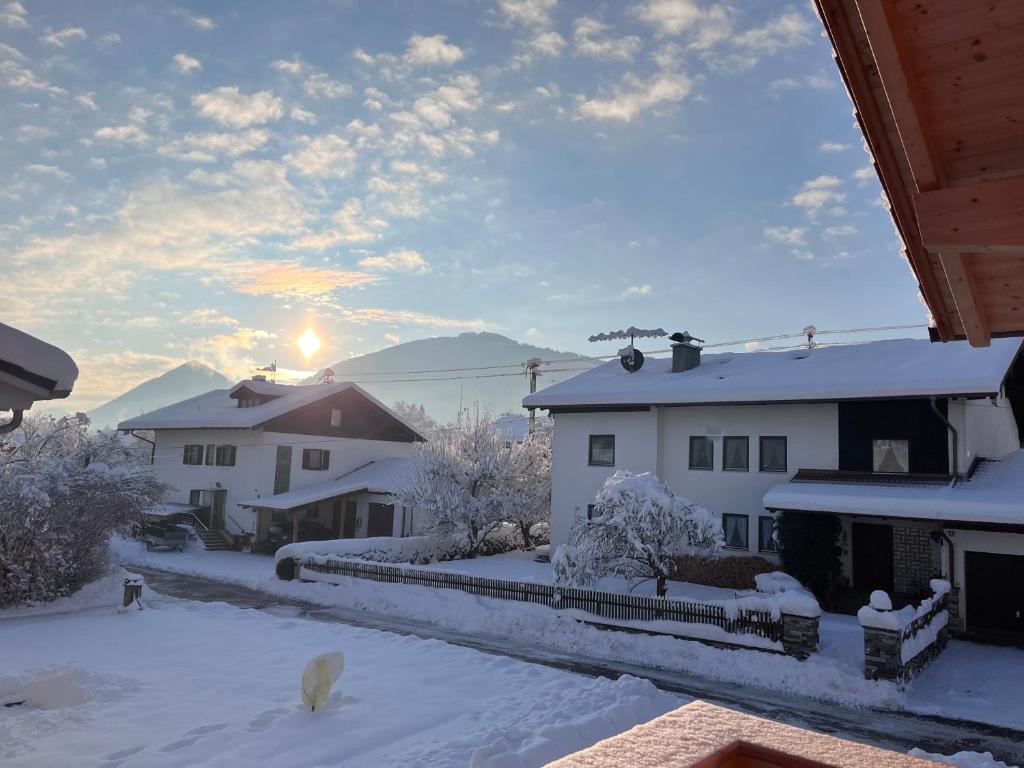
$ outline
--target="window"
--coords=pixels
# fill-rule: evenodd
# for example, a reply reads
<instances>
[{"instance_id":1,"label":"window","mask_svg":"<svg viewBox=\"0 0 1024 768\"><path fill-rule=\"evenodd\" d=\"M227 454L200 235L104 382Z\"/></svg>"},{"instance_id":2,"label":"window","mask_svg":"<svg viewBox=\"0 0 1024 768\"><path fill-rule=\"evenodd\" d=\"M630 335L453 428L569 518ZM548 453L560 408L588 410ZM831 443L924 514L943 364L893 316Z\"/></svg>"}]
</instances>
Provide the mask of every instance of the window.
<instances>
[{"instance_id":1,"label":"window","mask_svg":"<svg viewBox=\"0 0 1024 768\"><path fill-rule=\"evenodd\" d=\"M321 449L303 449L302 458L302 469L323 471L329 469L329 459L330 451Z\"/></svg>"},{"instance_id":2,"label":"window","mask_svg":"<svg viewBox=\"0 0 1024 768\"><path fill-rule=\"evenodd\" d=\"M330 426L337 428L341 426L341 422L342 416L340 409L331 409Z\"/></svg>"},{"instance_id":3,"label":"window","mask_svg":"<svg viewBox=\"0 0 1024 768\"><path fill-rule=\"evenodd\" d=\"M689 439L689 467L692 471L696 469L703 470L713 470L713 441L711 438L702 436L691 436Z\"/></svg>"},{"instance_id":4,"label":"window","mask_svg":"<svg viewBox=\"0 0 1024 768\"><path fill-rule=\"evenodd\" d=\"M202 444L185 444L183 452L183 464L190 465L201 465L203 462L203 451L204 449Z\"/></svg>"},{"instance_id":5,"label":"window","mask_svg":"<svg viewBox=\"0 0 1024 768\"><path fill-rule=\"evenodd\" d=\"M205 450L205 465L213 465L215 457L215 446L211 444L207 444Z\"/></svg>"},{"instance_id":6,"label":"window","mask_svg":"<svg viewBox=\"0 0 1024 768\"><path fill-rule=\"evenodd\" d=\"M775 519L771 516L760 516L758 520L759 527L758 534L758 547L760 552L777 552L777 545L775 537Z\"/></svg>"},{"instance_id":7,"label":"window","mask_svg":"<svg viewBox=\"0 0 1024 768\"><path fill-rule=\"evenodd\" d=\"M615 435L590 435L589 440L589 465L594 466L614 466L615 460Z\"/></svg>"},{"instance_id":8,"label":"window","mask_svg":"<svg viewBox=\"0 0 1024 768\"><path fill-rule=\"evenodd\" d=\"M787 472L787 438L783 436L761 436L759 440L759 470L763 472Z\"/></svg>"},{"instance_id":9,"label":"window","mask_svg":"<svg viewBox=\"0 0 1024 768\"><path fill-rule=\"evenodd\" d=\"M749 438L745 436L740 437L732 436L723 437L723 469L733 471L749 471Z\"/></svg>"},{"instance_id":10,"label":"window","mask_svg":"<svg viewBox=\"0 0 1024 768\"><path fill-rule=\"evenodd\" d=\"M909 473L909 442L905 440L873 440L873 471L880 473Z\"/></svg>"},{"instance_id":11,"label":"window","mask_svg":"<svg viewBox=\"0 0 1024 768\"><path fill-rule=\"evenodd\" d=\"M233 445L220 445L216 447L216 466L235 466L236 462L236 455L237 447ZM208 446L208 451L214 446ZM207 463L210 463L208 458Z\"/></svg>"},{"instance_id":12,"label":"window","mask_svg":"<svg viewBox=\"0 0 1024 768\"><path fill-rule=\"evenodd\" d=\"M726 548L748 550L748 516L736 514L723 514L722 518Z\"/></svg>"},{"instance_id":13,"label":"window","mask_svg":"<svg viewBox=\"0 0 1024 768\"><path fill-rule=\"evenodd\" d=\"M258 407L260 403L259 399L255 397L243 397L238 400L238 408L245 408Z\"/></svg>"}]
</instances>

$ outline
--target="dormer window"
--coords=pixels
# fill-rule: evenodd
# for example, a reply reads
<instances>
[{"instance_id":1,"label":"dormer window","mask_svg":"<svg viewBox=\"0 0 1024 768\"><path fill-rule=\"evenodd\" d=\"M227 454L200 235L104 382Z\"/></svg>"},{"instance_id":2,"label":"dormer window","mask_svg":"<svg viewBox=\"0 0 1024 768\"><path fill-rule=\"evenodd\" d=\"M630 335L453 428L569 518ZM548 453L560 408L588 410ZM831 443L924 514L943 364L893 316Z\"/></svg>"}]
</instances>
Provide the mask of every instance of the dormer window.
<instances>
[{"instance_id":1,"label":"dormer window","mask_svg":"<svg viewBox=\"0 0 1024 768\"><path fill-rule=\"evenodd\" d=\"M245 408L256 407L261 404L258 398L254 397L244 397L238 399L238 408Z\"/></svg>"}]
</instances>

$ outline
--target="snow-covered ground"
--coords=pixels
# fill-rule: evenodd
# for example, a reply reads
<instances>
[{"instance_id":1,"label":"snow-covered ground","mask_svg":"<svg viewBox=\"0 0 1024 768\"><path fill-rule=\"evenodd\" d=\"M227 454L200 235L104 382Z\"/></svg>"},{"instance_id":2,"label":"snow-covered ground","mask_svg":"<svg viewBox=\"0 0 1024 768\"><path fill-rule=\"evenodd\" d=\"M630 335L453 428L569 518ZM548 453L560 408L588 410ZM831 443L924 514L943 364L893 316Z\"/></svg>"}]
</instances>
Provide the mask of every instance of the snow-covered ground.
<instances>
[{"instance_id":1,"label":"snow-covered ground","mask_svg":"<svg viewBox=\"0 0 1024 768\"><path fill-rule=\"evenodd\" d=\"M339 587L318 583L283 582L275 578L272 558L229 552L148 553L139 542L117 541L114 550L122 562L147 564L168 570L211 577L324 606L345 606L429 622L443 628L494 637L610 660L693 673L707 677L811 696L853 705L906 709L1024 729L1024 708L1019 705L1018 692L1024 688L1024 651L956 641L902 693L892 683L863 680L863 633L856 617L826 613L821 619L821 651L803 663L792 658L749 651L725 651L689 641L602 631L572 621L543 606L487 599L451 590L440 590L351 579ZM532 578L538 581L549 580L550 564L535 563L526 552L439 564L432 566L503 578ZM688 586L674 584L680 597Z\"/></svg>"},{"instance_id":2,"label":"snow-covered ground","mask_svg":"<svg viewBox=\"0 0 1024 768\"><path fill-rule=\"evenodd\" d=\"M594 679L435 641L257 611L220 604L170 600L146 594L146 610L117 612L118 590L111 590L108 607L91 607L77 613L10 616L0 613L0 645L3 649L4 675L0 677L0 701L25 700L22 706L0 708L0 763L6 766L98 765L105 768L155 766L308 766L321 765L468 766L475 757L480 768L497 764L483 756L510 752L521 762L501 764L538 766L659 715L686 701L637 678ZM300 710L299 685L304 666L313 656L338 649L345 654L345 669L328 708L314 713Z\"/></svg>"}]
</instances>

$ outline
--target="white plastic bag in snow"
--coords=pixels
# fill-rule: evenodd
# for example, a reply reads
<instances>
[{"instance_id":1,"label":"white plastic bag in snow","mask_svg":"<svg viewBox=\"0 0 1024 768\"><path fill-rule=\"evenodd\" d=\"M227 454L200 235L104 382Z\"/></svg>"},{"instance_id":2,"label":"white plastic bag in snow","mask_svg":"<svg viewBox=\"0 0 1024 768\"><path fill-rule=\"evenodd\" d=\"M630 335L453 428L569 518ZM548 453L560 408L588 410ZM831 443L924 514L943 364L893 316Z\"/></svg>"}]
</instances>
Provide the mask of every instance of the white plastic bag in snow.
<instances>
[{"instance_id":1,"label":"white plastic bag in snow","mask_svg":"<svg viewBox=\"0 0 1024 768\"><path fill-rule=\"evenodd\" d=\"M344 655L340 651L320 655L309 662L304 671L301 684L302 703L312 711L322 708L328 703L332 685L341 676L344 666Z\"/></svg>"}]
</instances>

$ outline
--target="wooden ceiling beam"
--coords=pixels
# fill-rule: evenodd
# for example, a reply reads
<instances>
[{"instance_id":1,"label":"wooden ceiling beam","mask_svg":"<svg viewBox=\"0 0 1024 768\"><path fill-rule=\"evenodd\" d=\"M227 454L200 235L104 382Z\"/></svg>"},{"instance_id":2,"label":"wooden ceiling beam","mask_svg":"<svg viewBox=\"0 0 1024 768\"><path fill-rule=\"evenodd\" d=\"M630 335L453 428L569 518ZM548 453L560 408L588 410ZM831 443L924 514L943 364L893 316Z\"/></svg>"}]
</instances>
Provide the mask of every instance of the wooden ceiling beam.
<instances>
[{"instance_id":1,"label":"wooden ceiling beam","mask_svg":"<svg viewBox=\"0 0 1024 768\"><path fill-rule=\"evenodd\" d=\"M1024 176L981 180L971 184L961 185L916 194L914 200L922 243L930 250L991 253L1024 253Z\"/></svg>"},{"instance_id":2,"label":"wooden ceiling beam","mask_svg":"<svg viewBox=\"0 0 1024 768\"><path fill-rule=\"evenodd\" d=\"M964 253L946 251L938 253L946 275L966 336L972 347L986 347L991 345L991 329L976 295L974 279Z\"/></svg>"},{"instance_id":3,"label":"wooden ceiling beam","mask_svg":"<svg viewBox=\"0 0 1024 768\"><path fill-rule=\"evenodd\" d=\"M913 68L908 56L909 46L899 38L898 22L889 15L896 12L886 0L857 0L857 6L879 75L918 191L928 191L944 185L945 181L943 170L934 151L927 126L927 116L922 109L922 103Z\"/></svg>"}]
</instances>

